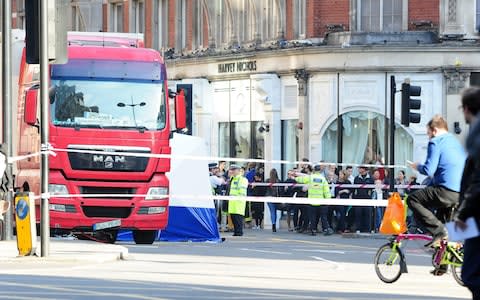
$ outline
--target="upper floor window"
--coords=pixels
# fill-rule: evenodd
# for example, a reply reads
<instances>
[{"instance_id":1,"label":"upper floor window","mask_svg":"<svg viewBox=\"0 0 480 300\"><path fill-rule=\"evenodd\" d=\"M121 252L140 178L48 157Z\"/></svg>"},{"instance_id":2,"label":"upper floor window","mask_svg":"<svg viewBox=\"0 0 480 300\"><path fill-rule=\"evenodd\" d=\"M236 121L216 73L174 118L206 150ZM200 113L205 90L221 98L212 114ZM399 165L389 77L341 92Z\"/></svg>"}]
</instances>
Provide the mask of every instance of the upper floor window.
<instances>
[{"instance_id":1,"label":"upper floor window","mask_svg":"<svg viewBox=\"0 0 480 300\"><path fill-rule=\"evenodd\" d=\"M144 1L142 0L137 0L132 2L132 12L131 16L132 32L139 33L143 33L144 31L145 24L144 22L145 18Z\"/></svg>"},{"instance_id":2,"label":"upper floor window","mask_svg":"<svg viewBox=\"0 0 480 300\"><path fill-rule=\"evenodd\" d=\"M476 26L476 31L480 31L480 0L476 0L476 24L475 22Z\"/></svg>"},{"instance_id":3,"label":"upper floor window","mask_svg":"<svg viewBox=\"0 0 480 300\"><path fill-rule=\"evenodd\" d=\"M359 0L357 9L359 13L358 24L359 30L365 32L397 32L402 31L403 17L403 4L404 0Z\"/></svg>"},{"instance_id":4,"label":"upper floor window","mask_svg":"<svg viewBox=\"0 0 480 300\"><path fill-rule=\"evenodd\" d=\"M306 36L306 0L294 0L293 3L293 24L294 38L297 39L304 39Z\"/></svg>"},{"instance_id":5,"label":"upper floor window","mask_svg":"<svg viewBox=\"0 0 480 300\"><path fill-rule=\"evenodd\" d=\"M193 16L192 20L193 26L192 47L193 49L202 48L203 44L204 36L204 13L202 3L199 1L194 1L193 4Z\"/></svg>"},{"instance_id":6,"label":"upper floor window","mask_svg":"<svg viewBox=\"0 0 480 300\"><path fill-rule=\"evenodd\" d=\"M280 23L280 16L278 15L278 11L277 2L273 0L265 0L258 3L263 3L263 10L260 18L262 21L261 25L262 27L261 32L262 36L262 40L265 41L272 40L277 38L280 30L281 29L279 25Z\"/></svg>"},{"instance_id":7,"label":"upper floor window","mask_svg":"<svg viewBox=\"0 0 480 300\"><path fill-rule=\"evenodd\" d=\"M26 0L18 0L16 1L17 5L17 28L21 29L25 29L25 8L24 1Z\"/></svg>"},{"instance_id":8,"label":"upper floor window","mask_svg":"<svg viewBox=\"0 0 480 300\"><path fill-rule=\"evenodd\" d=\"M154 3L154 9L153 20L154 24L153 29L153 47L159 50L168 48L168 4L169 0L155 0Z\"/></svg>"},{"instance_id":9,"label":"upper floor window","mask_svg":"<svg viewBox=\"0 0 480 300\"><path fill-rule=\"evenodd\" d=\"M176 23L175 34L176 38L175 45L176 52L181 52L186 46L186 39L187 31L186 33L187 16L186 14L187 4L185 0L177 0L176 2L175 0L176 8Z\"/></svg>"},{"instance_id":10,"label":"upper floor window","mask_svg":"<svg viewBox=\"0 0 480 300\"><path fill-rule=\"evenodd\" d=\"M102 18L102 1L97 0L95 1L78 0L70 2L71 11L71 15L70 26L69 30L78 31L82 31L97 32L102 30L103 21Z\"/></svg>"},{"instance_id":11,"label":"upper floor window","mask_svg":"<svg viewBox=\"0 0 480 300\"><path fill-rule=\"evenodd\" d=\"M117 32L123 32L123 15L124 17L123 8L123 1L121 2L116 2L110 3L110 31Z\"/></svg>"}]
</instances>

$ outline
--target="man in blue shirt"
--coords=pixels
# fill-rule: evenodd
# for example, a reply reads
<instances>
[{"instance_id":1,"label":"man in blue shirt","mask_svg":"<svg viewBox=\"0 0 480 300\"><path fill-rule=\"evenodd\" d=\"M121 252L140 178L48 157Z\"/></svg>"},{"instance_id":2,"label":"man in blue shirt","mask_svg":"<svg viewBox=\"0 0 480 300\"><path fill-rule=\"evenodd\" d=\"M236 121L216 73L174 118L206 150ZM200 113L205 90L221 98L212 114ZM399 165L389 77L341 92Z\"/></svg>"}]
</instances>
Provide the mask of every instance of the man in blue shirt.
<instances>
[{"instance_id":1,"label":"man in blue shirt","mask_svg":"<svg viewBox=\"0 0 480 300\"><path fill-rule=\"evenodd\" d=\"M431 178L429 186L410 195L407 200L408 205L412 211L417 222L418 222L433 235L432 241L426 244L427 247L437 244L438 242L447 237L447 233L442 223L434 214L431 209L449 208L457 205L459 200L460 184L466 157L463 147L455 137L448 132L448 127L447 123L443 117L436 115L427 123L427 133L430 140L428 146L427 157L425 163L410 163L410 167Z\"/></svg>"}]
</instances>

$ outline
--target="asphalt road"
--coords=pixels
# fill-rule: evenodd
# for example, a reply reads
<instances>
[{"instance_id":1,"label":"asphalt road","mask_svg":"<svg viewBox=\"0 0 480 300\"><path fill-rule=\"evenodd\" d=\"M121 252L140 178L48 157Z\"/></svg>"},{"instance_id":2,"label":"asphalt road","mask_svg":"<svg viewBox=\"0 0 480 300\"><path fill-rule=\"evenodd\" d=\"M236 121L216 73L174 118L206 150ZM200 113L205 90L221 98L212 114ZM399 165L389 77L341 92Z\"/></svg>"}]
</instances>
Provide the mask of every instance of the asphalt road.
<instances>
[{"instance_id":1,"label":"asphalt road","mask_svg":"<svg viewBox=\"0 0 480 300\"><path fill-rule=\"evenodd\" d=\"M409 271L393 284L385 284L378 279L373 269L373 259L376 249L387 240L367 238L343 238L337 235L327 237L302 235L288 232L246 231L246 237L231 237L225 234L226 240L222 243L158 243L148 246L141 246L123 242L131 254L127 260L101 264L72 262L52 263L29 260L12 263L0 263L0 299L195 299L433 299L469 299L470 293L454 281L450 273L437 278L429 274L431 254L424 250L421 243L410 242L407 246L407 260Z\"/></svg>"}]
</instances>

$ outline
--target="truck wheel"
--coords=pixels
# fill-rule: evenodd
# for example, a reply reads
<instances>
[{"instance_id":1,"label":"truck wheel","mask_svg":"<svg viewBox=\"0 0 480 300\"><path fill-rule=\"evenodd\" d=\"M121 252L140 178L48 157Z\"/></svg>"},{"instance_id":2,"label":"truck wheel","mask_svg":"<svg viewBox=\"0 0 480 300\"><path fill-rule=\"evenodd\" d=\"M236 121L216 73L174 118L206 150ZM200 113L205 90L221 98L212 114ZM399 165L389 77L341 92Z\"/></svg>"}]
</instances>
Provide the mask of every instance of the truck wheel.
<instances>
[{"instance_id":1,"label":"truck wheel","mask_svg":"<svg viewBox=\"0 0 480 300\"><path fill-rule=\"evenodd\" d=\"M157 230L134 230L133 233L133 237L136 244L153 244L157 235Z\"/></svg>"}]
</instances>

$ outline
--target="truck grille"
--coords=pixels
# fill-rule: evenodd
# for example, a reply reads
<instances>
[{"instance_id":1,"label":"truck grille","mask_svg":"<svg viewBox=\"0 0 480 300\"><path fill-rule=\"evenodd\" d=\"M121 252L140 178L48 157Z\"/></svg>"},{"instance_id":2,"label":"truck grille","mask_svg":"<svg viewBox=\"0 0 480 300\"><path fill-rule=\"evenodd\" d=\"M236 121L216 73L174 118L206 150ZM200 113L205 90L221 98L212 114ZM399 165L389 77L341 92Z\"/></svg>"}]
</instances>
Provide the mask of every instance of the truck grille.
<instances>
[{"instance_id":1,"label":"truck grille","mask_svg":"<svg viewBox=\"0 0 480 300\"><path fill-rule=\"evenodd\" d=\"M127 218L130 216L132 209L131 207L110 207L90 206L82 206L83 213L88 217L95 217L118 218Z\"/></svg>"},{"instance_id":2,"label":"truck grille","mask_svg":"<svg viewBox=\"0 0 480 300\"><path fill-rule=\"evenodd\" d=\"M149 157L141 157L122 155L122 152L145 154L151 152L149 148L135 147L103 146L71 145L67 149L76 150L98 151L98 153L69 152L68 155L71 166L73 170L85 170L108 171L133 172L144 172L149 162ZM109 154L103 154L100 152L105 152Z\"/></svg>"},{"instance_id":3,"label":"truck grille","mask_svg":"<svg viewBox=\"0 0 480 300\"><path fill-rule=\"evenodd\" d=\"M133 188L111 187L97 187L83 186L78 189L80 189L80 193L83 194L89 195L96 194L106 195L111 194L134 195L136 191L137 190ZM122 199L127 200L131 199L134 197L132 196L128 197L121 197L115 198L122 200ZM100 197L95 197L98 198L113 199L112 197L106 196L98 196Z\"/></svg>"}]
</instances>

